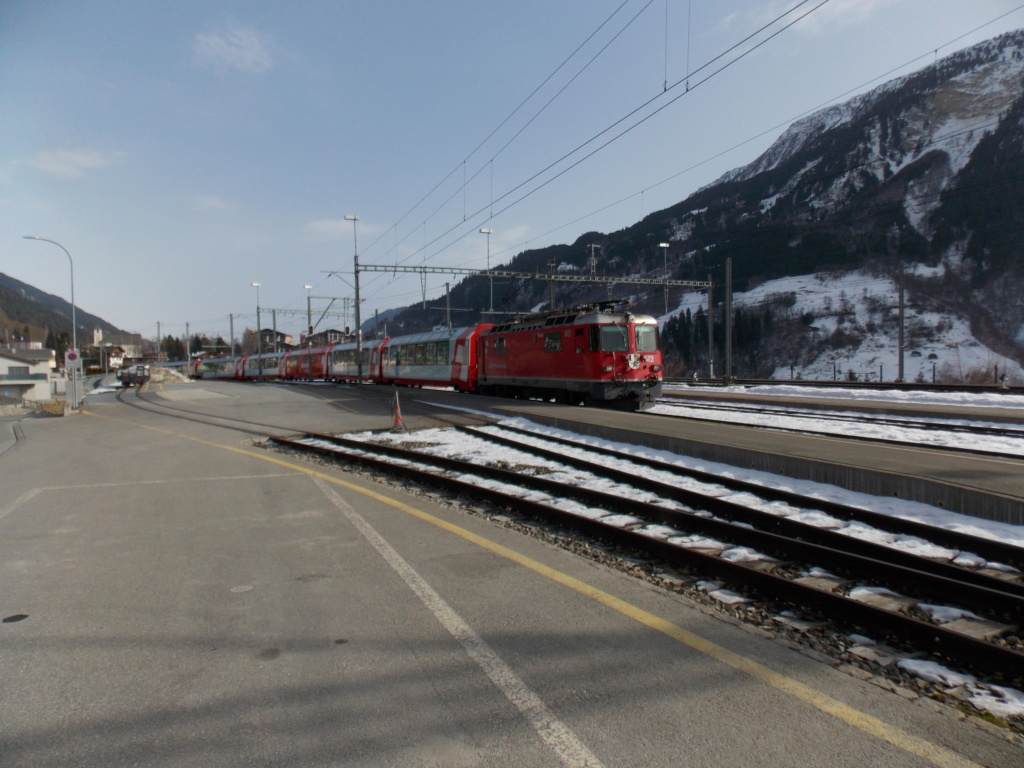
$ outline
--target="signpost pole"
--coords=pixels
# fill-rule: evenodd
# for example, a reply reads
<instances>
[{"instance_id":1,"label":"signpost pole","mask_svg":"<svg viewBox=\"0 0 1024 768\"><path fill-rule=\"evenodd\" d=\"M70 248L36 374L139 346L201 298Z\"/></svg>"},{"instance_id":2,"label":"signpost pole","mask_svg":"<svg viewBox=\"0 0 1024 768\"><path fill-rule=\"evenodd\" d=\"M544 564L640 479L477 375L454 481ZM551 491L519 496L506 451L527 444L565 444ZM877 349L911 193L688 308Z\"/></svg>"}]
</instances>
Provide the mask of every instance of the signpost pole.
<instances>
[{"instance_id":1,"label":"signpost pole","mask_svg":"<svg viewBox=\"0 0 1024 768\"><path fill-rule=\"evenodd\" d=\"M79 383L82 366L82 361L77 349L73 350L69 350L65 352L65 370L69 376L70 388L70 410L76 413L79 409ZM68 399L68 394L66 391L65 396L66 402Z\"/></svg>"}]
</instances>

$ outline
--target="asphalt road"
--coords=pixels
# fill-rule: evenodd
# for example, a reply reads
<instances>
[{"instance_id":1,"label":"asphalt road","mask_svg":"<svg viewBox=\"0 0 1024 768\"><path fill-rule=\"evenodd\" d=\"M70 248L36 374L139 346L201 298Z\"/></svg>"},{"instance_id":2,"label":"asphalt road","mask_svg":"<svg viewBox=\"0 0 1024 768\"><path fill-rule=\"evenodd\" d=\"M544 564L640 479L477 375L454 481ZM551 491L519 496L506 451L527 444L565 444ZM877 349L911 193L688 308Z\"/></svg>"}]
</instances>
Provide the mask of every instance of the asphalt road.
<instances>
[{"instance_id":1,"label":"asphalt road","mask_svg":"<svg viewBox=\"0 0 1024 768\"><path fill-rule=\"evenodd\" d=\"M928 700L899 696L656 588L430 498L260 447L251 436L135 410L106 395L90 398L78 417L23 419L23 438L0 456L0 655L0 766L40 766L606 766L852 767L1020 765L1023 749ZM390 427L392 415L377 393L365 401L359 392L204 383L153 390L167 401L277 423L318 424L323 431ZM409 404L416 425L430 419L425 404ZM442 422L481 417L443 411Z\"/></svg>"}]
</instances>

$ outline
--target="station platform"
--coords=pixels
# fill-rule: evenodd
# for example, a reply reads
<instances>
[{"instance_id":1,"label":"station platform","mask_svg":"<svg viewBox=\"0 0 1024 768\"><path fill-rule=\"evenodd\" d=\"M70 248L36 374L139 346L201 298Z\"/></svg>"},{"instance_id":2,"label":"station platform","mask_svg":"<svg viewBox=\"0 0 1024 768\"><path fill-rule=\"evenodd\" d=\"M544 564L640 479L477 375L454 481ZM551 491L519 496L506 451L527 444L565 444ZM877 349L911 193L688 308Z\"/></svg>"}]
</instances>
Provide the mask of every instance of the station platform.
<instances>
[{"instance_id":1,"label":"station platform","mask_svg":"<svg viewBox=\"0 0 1024 768\"><path fill-rule=\"evenodd\" d=\"M272 450L257 436L131 408L110 395L89 396L78 416L0 422L12 438L0 444L0 574L0 630L5 672L0 697L3 766L464 766L720 766L756 768L898 766L1005 766L1019 764L1024 747L987 724L907 691L895 692L731 617L473 514L450 501ZM168 386L146 394L280 427L341 431L390 428L392 415L383 393L213 383ZM402 402L410 426L487 419L482 415Z\"/></svg>"}]
</instances>

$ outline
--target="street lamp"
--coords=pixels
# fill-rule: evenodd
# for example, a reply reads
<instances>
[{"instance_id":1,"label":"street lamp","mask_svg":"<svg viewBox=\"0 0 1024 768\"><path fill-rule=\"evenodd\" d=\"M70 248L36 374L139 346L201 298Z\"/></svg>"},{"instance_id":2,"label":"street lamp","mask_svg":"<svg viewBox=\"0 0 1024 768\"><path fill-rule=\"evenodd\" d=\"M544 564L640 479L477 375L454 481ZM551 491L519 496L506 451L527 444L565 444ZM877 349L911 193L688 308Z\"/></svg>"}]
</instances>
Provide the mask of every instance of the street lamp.
<instances>
[{"instance_id":1,"label":"street lamp","mask_svg":"<svg viewBox=\"0 0 1024 768\"><path fill-rule=\"evenodd\" d=\"M76 308L74 294L74 279L73 260L70 254L64 246L57 242L49 239L34 235L23 236L23 239L31 239L50 243L56 245L64 251L69 258L71 285L72 329L72 343L73 351L78 354L77 335ZM77 373L78 367L72 373L71 379L72 385L72 410L78 410L78 396Z\"/></svg>"},{"instance_id":2,"label":"street lamp","mask_svg":"<svg viewBox=\"0 0 1024 768\"><path fill-rule=\"evenodd\" d=\"M667 254L670 244L663 242L664 243L659 243L659 247L663 249L664 259L664 267L667 273Z\"/></svg>"},{"instance_id":3,"label":"street lamp","mask_svg":"<svg viewBox=\"0 0 1024 768\"><path fill-rule=\"evenodd\" d=\"M311 337L313 333L313 328L311 320L311 296L310 292L313 286L307 284L303 286L307 291L307 337L306 341L307 349L307 357L309 369L309 380L313 381L313 369L311 351Z\"/></svg>"},{"instance_id":4,"label":"street lamp","mask_svg":"<svg viewBox=\"0 0 1024 768\"><path fill-rule=\"evenodd\" d=\"M260 282L252 282L251 285L256 288L256 326L257 352L258 378L262 378L262 356L261 331L260 326L261 322L260 315L260 305L259 294Z\"/></svg>"},{"instance_id":5,"label":"street lamp","mask_svg":"<svg viewBox=\"0 0 1024 768\"><path fill-rule=\"evenodd\" d=\"M362 341L360 328L361 324L359 269L356 223L359 217L356 215L344 215L344 220L353 222L354 252L354 277L355 299L355 329L357 348L357 383L362 383Z\"/></svg>"},{"instance_id":6,"label":"street lamp","mask_svg":"<svg viewBox=\"0 0 1024 768\"><path fill-rule=\"evenodd\" d=\"M487 269L490 273L489 244L489 238L493 231L491 228L480 228L479 233L485 234L487 239ZM493 313L493 276L489 275L490 291L490 305L489 310Z\"/></svg>"}]
</instances>

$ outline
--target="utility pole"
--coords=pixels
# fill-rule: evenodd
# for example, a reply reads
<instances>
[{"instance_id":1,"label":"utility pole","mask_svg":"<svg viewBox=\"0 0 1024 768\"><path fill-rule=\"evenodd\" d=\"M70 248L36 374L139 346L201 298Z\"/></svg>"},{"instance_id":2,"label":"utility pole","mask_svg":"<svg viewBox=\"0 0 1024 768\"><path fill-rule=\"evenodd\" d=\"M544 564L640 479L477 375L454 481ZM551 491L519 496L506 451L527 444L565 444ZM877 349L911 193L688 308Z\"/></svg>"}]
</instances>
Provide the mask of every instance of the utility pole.
<instances>
[{"instance_id":1,"label":"utility pole","mask_svg":"<svg viewBox=\"0 0 1024 768\"><path fill-rule=\"evenodd\" d=\"M487 259L486 264L488 272L490 271L490 250L489 245L490 235L492 234L493 230L489 228L480 228L478 232L486 235L487 243ZM489 311L493 313L494 310L493 305L493 276L489 275L490 301Z\"/></svg>"},{"instance_id":2,"label":"utility pole","mask_svg":"<svg viewBox=\"0 0 1024 768\"><path fill-rule=\"evenodd\" d=\"M261 286L261 282L252 282L251 285L256 288L256 343L258 379L262 379L262 348L261 327L261 312L259 290Z\"/></svg>"},{"instance_id":3,"label":"utility pole","mask_svg":"<svg viewBox=\"0 0 1024 768\"><path fill-rule=\"evenodd\" d=\"M357 350L357 383L362 383L362 339L360 327L361 321L359 268L357 236L357 227L358 215L345 215L344 220L353 222L354 254L353 262L354 268L355 310L355 329Z\"/></svg>"},{"instance_id":4,"label":"utility pole","mask_svg":"<svg viewBox=\"0 0 1024 768\"><path fill-rule=\"evenodd\" d=\"M549 279L549 288L550 298L549 303L550 309L555 309L555 287L553 279ZM555 269L555 260L551 259L548 263L549 269L549 274L553 276Z\"/></svg>"},{"instance_id":5,"label":"utility pole","mask_svg":"<svg viewBox=\"0 0 1024 768\"><path fill-rule=\"evenodd\" d=\"M725 342L725 379L727 384L732 383L732 353L733 331L732 304L732 257L726 259L726 271L725 314L725 331L726 335Z\"/></svg>"},{"instance_id":6,"label":"utility pole","mask_svg":"<svg viewBox=\"0 0 1024 768\"><path fill-rule=\"evenodd\" d=\"M905 316L905 273L901 266L899 285L899 323L898 352L898 376L897 381L902 383L905 380L904 375L904 362L905 340L904 332L905 328L904 324Z\"/></svg>"},{"instance_id":7,"label":"utility pole","mask_svg":"<svg viewBox=\"0 0 1024 768\"><path fill-rule=\"evenodd\" d=\"M711 272L708 276L708 351L709 373L709 378L714 380L714 357L713 312L713 285Z\"/></svg>"},{"instance_id":8,"label":"utility pole","mask_svg":"<svg viewBox=\"0 0 1024 768\"><path fill-rule=\"evenodd\" d=\"M311 352L311 339L313 332L313 327L311 317L311 291L313 286L307 284L303 287L307 290L307 327L306 342L307 358L309 371L309 380L313 381L313 366ZM327 372L325 370L325 378Z\"/></svg>"}]
</instances>

